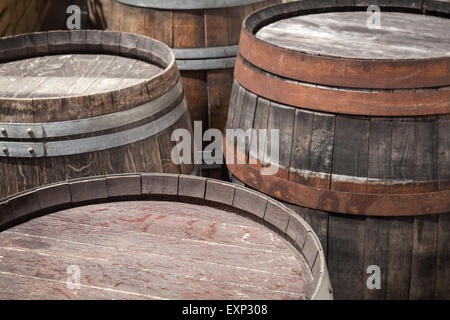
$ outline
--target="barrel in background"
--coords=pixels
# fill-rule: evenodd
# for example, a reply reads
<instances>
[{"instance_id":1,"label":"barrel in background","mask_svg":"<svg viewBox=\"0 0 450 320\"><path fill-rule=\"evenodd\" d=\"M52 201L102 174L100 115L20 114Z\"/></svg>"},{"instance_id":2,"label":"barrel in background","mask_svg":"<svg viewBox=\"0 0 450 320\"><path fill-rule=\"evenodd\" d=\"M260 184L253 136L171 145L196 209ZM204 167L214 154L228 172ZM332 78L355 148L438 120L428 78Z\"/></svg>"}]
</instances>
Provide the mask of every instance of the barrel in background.
<instances>
[{"instance_id":1,"label":"barrel in background","mask_svg":"<svg viewBox=\"0 0 450 320\"><path fill-rule=\"evenodd\" d=\"M172 53L169 48L160 42L147 37L121 33L94 31L55 31L8 37L0 40L0 80L2 84L0 91L0 198L37 186L69 179L102 174L144 172L188 173L193 169L192 165L175 165L171 153L176 144L171 139L172 132L178 128L192 130L178 70Z\"/></svg>"},{"instance_id":2,"label":"barrel in background","mask_svg":"<svg viewBox=\"0 0 450 320\"><path fill-rule=\"evenodd\" d=\"M301 1L264 9L252 15L244 22L227 125L231 129L280 129L280 171L274 176L260 175L261 159L249 150L237 150L238 155L246 160L257 159L258 165L228 165L229 170L237 181L283 201L309 222L320 238L325 251L336 299L412 299L449 298L450 268L449 238L450 186L450 89L450 59L449 55L433 56L436 51L431 50L416 58L385 58L381 59L334 56L329 52L311 53L282 48L280 42L275 45L257 38L263 27L281 20L314 13L366 11L367 5L346 1ZM448 19L450 11L448 3L437 1L398 1L389 3L378 1L382 14L390 11L432 15L438 15L440 19ZM371 264L381 268L381 289L372 291L366 284L367 269ZM420 47L422 39L413 44L413 36L406 42L410 48ZM434 44L437 50L445 50L446 41ZM445 32L437 32L436 36L445 36ZM225 146L231 150L232 141ZM358 30L367 30L365 24ZM287 38L273 37L281 41Z\"/></svg>"},{"instance_id":3,"label":"barrel in background","mask_svg":"<svg viewBox=\"0 0 450 320\"><path fill-rule=\"evenodd\" d=\"M0 201L0 242L18 245L28 242L18 239L34 235L35 251L23 250L19 253L8 255L2 262L1 298L17 299L32 296L36 298L93 299L105 298L114 299L197 299L201 300L220 299L333 299L324 256L318 238L306 223L292 211L266 196L232 184L210 179L182 175L160 174L134 174L84 178L37 188ZM80 279L81 291L68 290L65 282L57 280L67 278L66 264L79 266L83 271ZM40 259L33 258L37 251L43 254ZM52 275L53 281L45 281L48 274ZM41 271L29 278L35 268ZM67 254L75 249L76 255ZM86 241L89 245L78 245Z\"/></svg>"},{"instance_id":4,"label":"barrel in background","mask_svg":"<svg viewBox=\"0 0 450 320\"><path fill-rule=\"evenodd\" d=\"M204 129L215 128L222 130L225 128L228 107L233 77L232 71L234 66L241 25L244 18L253 11L280 1L274 0L263 1L257 0L211 1L190 0L186 1L154 1L146 2L129 0L121 1L111 0L109 1L94 1L90 8L97 8L97 18L102 16L100 8L105 8L106 12L103 16L109 30L143 34L161 41L173 48L182 77L192 121L202 121Z\"/></svg>"}]
</instances>

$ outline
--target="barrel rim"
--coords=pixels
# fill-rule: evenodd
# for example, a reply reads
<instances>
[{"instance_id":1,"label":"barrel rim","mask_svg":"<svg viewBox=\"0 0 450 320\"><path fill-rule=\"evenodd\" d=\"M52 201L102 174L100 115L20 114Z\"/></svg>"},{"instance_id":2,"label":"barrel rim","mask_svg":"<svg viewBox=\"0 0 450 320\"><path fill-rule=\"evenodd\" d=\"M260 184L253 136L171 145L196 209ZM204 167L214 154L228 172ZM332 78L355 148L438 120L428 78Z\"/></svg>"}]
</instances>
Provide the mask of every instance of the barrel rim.
<instances>
[{"instance_id":1,"label":"barrel rim","mask_svg":"<svg viewBox=\"0 0 450 320\"><path fill-rule=\"evenodd\" d=\"M58 103L63 100L67 105L77 105L81 98L92 100L102 98L112 97L119 101L121 96L129 92L148 92L147 97L142 98L147 102L164 94L175 84L179 76L174 55L170 48L162 42L143 35L138 35L129 33L95 30L67 30L65 31L53 31L22 34L0 38L0 63L8 62L47 55L67 54L71 53L92 54L108 54L138 59L161 67L163 70L157 74L134 85L115 90L106 90L99 93L58 97L14 98L0 97L0 104L16 103L26 107L32 107L37 103ZM163 92L156 96L151 96L149 89L165 79L168 85Z\"/></svg>"},{"instance_id":2,"label":"barrel rim","mask_svg":"<svg viewBox=\"0 0 450 320\"><path fill-rule=\"evenodd\" d=\"M212 204L232 209L237 213L243 214L255 219L275 231L293 243L295 248L303 257L311 272L314 289L306 299L333 299L332 291L324 254L320 241L310 226L290 209L267 196L249 189L214 179L176 174L138 173L136 174L122 174L81 178L34 188L15 195L0 199L0 230L4 230L39 216L50 214L65 209L92 204L119 201L148 200L158 200L162 199L171 201L200 203L205 205ZM257 214L235 199L236 191L243 193L244 197L257 197L260 203L264 204L264 212ZM191 187L186 196L186 192L179 186L183 183L188 186L196 185L201 187L198 192L193 192ZM279 217L286 221L280 224L279 219L271 220L269 215L270 209L272 215ZM228 197L222 195L232 195L232 199ZM218 188L224 192L218 193Z\"/></svg>"},{"instance_id":3,"label":"barrel rim","mask_svg":"<svg viewBox=\"0 0 450 320\"><path fill-rule=\"evenodd\" d=\"M300 1L274 5L254 12L245 19L241 33L239 48L239 54L252 64L265 71L291 79L310 83L352 88L397 89L424 88L446 86L450 84L450 57L443 57L419 59L369 59L343 58L299 52L276 46L256 38L255 34L263 26L282 19L303 14L353 10L358 11L367 9L367 5L359 4L352 1L318 0L304 0ZM437 1L427 1L396 2L392 5L381 2L372 1L380 6L381 10L417 13L433 14L437 13L449 16L450 12L450 6L440 5L424 6Z\"/></svg>"}]
</instances>

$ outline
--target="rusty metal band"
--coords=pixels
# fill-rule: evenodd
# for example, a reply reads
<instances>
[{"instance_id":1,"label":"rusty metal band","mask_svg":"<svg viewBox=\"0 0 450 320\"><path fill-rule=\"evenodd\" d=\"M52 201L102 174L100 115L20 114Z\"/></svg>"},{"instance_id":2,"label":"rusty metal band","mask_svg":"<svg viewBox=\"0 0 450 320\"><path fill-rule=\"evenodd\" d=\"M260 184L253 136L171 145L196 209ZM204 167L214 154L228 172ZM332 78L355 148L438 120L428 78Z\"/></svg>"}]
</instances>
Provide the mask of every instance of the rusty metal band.
<instances>
[{"instance_id":1,"label":"rusty metal band","mask_svg":"<svg viewBox=\"0 0 450 320\"><path fill-rule=\"evenodd\" d=\"M450 90L413 91L407 90L392 92L373 92L342 90L332 90L299 84L285 81L271 77L266 74L257 71L243 62L241 57L237 58L234 74L236 81L242 86L253 93L270 100L288 105L311 110L334 113L371 116L419 116L445 114L450 113Z\"/></svg>"},{"instance_id":2,"label":"rusty metal band","mask_svg":"<svg viewBox=\"0 0 450 320\"><path fill-rule=\"evenodd\" d=\"M239 53L248 61L259 68L268 72L299 81L333 86L357 88L390 89L400 89L423 88L446 86L450 84L450 57L433 58L429 59L387 60L353 59L314 55L290 50L278 47L257 39L254 34L262 27L277 20L274 12L280 11L279 17L308 14L315 9L321 9L321 12L332 12L337 10L335 1L320 1L320 5L314 1L307 0L274 6L260 10L247 18L242 29L239 47ZM382 10L389 11L389 6L382 6ZM359 10L366 10L367 6L361 6ZM352 8L358 9L353 3ZM395 5L396 9L402 5ZM409 8L405 2L405 8Z\"/></svg>"},{"instance_id":3,"label":"rusty metal band","mask_svg":"<svg viewBox=\"0 0 450 320\"><path fill-rule=\"evenodd\" d=\"M66 139L54 141L47 141L44 139L38 142L34 141L21 142L15 141L1 141L0 158L4 157L13 158L39 158L48 157L67 156L110 149L141 141L157 134L168 128L177 122L187 111L186 101L184 98L173 110L159 118L134 128L128 129L113 133L100 135L86 138L72 139Z\"/></svg>"},{"instance_id":4,"label":"rusty metal band","mask_svg":"<svg viewBox=\"0 0 450 320\"><path fill-rule=\"evenodd\" d=\"M288 181L276 175L261 175L260 170L251 165L243 164L227 164L228 170L233 175L248 186L273 197L296 205L318 210L337 213L370 216L409 216L450 213L450 190L434 192L411 194L361 194L325 189L320 189ZM235 152L238 158L244 157L224 140L224 144L225 152Z\"/></svg>"}]
</instances>

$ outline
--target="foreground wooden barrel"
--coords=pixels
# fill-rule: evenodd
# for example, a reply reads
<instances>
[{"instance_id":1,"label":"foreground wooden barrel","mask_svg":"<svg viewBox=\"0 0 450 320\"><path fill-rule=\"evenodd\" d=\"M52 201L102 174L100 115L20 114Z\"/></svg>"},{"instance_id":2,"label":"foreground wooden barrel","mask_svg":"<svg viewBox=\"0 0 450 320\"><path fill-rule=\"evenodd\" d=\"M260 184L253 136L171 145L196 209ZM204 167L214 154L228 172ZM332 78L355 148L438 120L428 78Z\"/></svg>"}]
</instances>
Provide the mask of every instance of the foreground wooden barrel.
<instances>
[{"instance_id":1,"label":"foreground wooden barrel","mask_svg":"<svg viewBox=\"0 0 450 320\"><path fill-rule=\"evenodd\" d=\"M103 2L103 6L108 10L105 18L107 29L147 35L163 42L173 49L182 77L192 121L202 121L204 129L213 128L223 130L225 126L233 77L232 71L234 66L241 25L244 18L253 11L271 4L281 2L277 0L241 0L225 1L191 0L185 1L177 0L165 1L153 0L149 1L133 0L109 0L110 6ZM91 5L91 8L102 7L101 4Z\"/></svg>"},{"instance_id":2,"label":"foreground wooden barrel","mask_svg":"<svg viewBox=\"0 0 450 320\"><path fill-rule=\"evenodd\" d=\"M45 186L0 201L0 253L9 249L0 266L0 298L5 299L272 299L333 299L324 257L319 240L306 223L286 207L259 193L216 180L182 175L137 174L105 176L81 179ZM78 291L67 287L67 268L80 273Z\"/></svg>"},{"instance_id":3,"label":"foreground wooden barrel","mask_svg":"<svg viewBox=\"0 0 450 320\"><path fill-rule=\"evenodd\" d=\"M56 31L11 37L0 39L0 198L37 186L67 179L101 174L143 172L189 173L193 167L188 165L178 166L172 163L171 153L175 143L171 141L171 134L177 127L192 130L181 83L173 54L167 46L150 38L122 33L87 31L60 32Z\"/></svg>"},{"instance_id":4,"label":"foreground wooden barrel","mask_svg":"<svg viewBox=\"0 0 450 320\"><path fill-rule=\"evenodd\" d=\"M261 175L262 153L255 152L256 141L252 140L245 151L242 147L236 151L244 165L228 163L228 168L237 181L286 202L314 228L324 246L336 299L405 299L450 298L450 214L450 92L449 3L424 1L397 1L388 6L381 0L381 30L366 27L367 15L365 6L352 5L351 1L299 1L261 10L246 19L242 32L227 127L231 129L279 129L279 152L278 173L274 175ZM379 289L374 289L366 283L373 271L371 265L381 269ZM234 142L226 141L228 152L232 151Z\"/></svg>"}]
</instances>

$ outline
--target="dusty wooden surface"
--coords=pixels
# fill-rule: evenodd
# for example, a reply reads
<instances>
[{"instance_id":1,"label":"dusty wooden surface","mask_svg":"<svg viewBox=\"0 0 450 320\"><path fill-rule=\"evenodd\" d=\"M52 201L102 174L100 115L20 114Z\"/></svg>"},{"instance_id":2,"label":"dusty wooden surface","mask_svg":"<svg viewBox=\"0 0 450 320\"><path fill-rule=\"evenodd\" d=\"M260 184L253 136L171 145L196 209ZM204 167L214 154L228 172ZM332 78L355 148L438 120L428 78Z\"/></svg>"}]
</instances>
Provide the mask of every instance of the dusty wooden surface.
<instances>
[{"instance_id":1,"label":"dusty wooden surface","mask_svg":"<svg viewBox=\"0 0 450 320\"><path fill-rule=\"evenodd\" d=\"M381 29L369 29L366 22L370 16L367 12L334 12L327 13L306 15L278 21L263 28L256 33L257 38L280 47L302 52L331 56L351 58L378 59L420 59L446 56L450 56L450 20L445 18L405 13L381 12Z\"/></svg>"},{"instance_id":2,"label":"dusty wooden surface","mask_svg":"<svg viewBox=\"0 0 450 320\"><path fill-rule=\"evenodd\" d=\"M60 97L99 93L107 91L118 90L129 87L151 78L163 70L159 67L143 61L119 56L91 54L71 54L69 55L60 55L37 57L0 64L0 97L15 98Z\"/></svg>"},{"instance_id":3,"label":"dusty wooden surface","mask_svg":"<svg viewBox=\"0 0 450 320\"><path fill-rule=\"evenodd\" d=\"M96 299L100 298L133 299L304 299L303 271L306 265L285 241L257 223L232 213L209 207L196 205L157 201L153 202L123 202L88 206L68 210L39 218L0 233L0 299L24 299ZM67 289L68 266L79 266L81 273L81 290Z\"/></svg>"}]
</instances>

